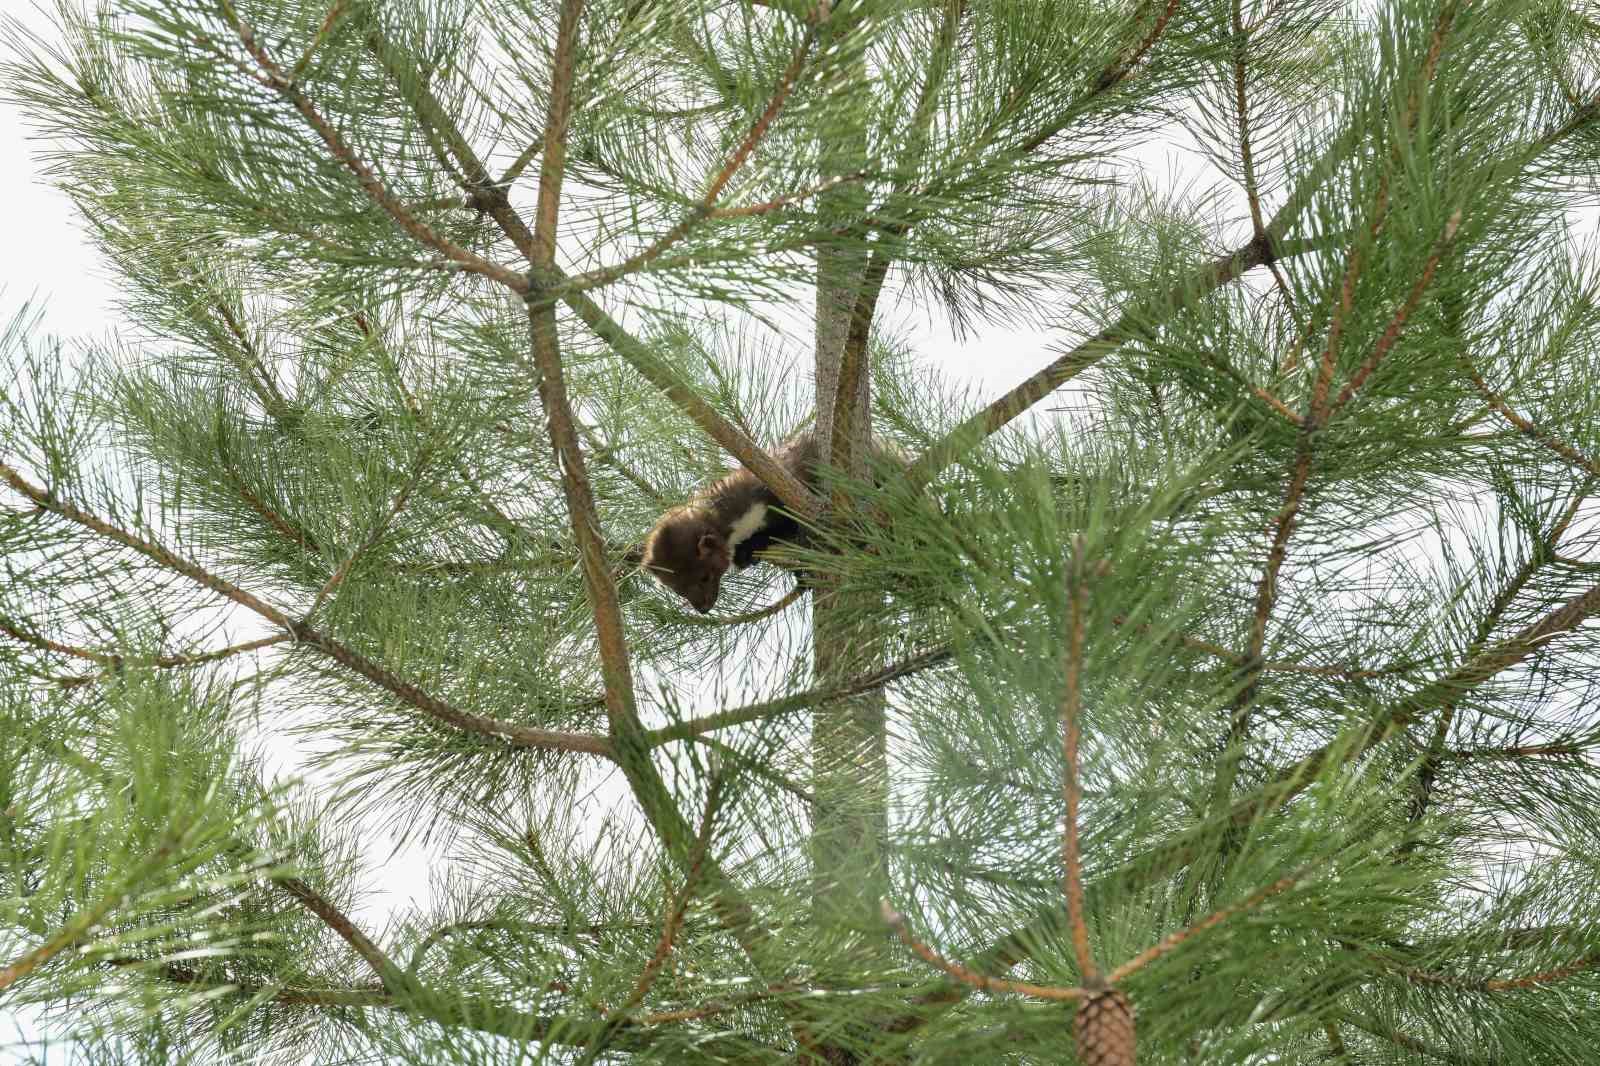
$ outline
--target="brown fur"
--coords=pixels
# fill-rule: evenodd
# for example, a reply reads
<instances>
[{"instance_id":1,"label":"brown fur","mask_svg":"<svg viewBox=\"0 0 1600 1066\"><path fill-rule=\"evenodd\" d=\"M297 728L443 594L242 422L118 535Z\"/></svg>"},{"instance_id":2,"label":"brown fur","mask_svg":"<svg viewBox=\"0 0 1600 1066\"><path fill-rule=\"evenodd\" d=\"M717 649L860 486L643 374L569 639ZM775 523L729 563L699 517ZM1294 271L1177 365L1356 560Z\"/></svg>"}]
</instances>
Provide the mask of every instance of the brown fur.
<instances>
[{"instance_id":1,"label":"brown fur","mask_svg":"<svg viewBox=\"0 0 1600 1066\"><path fill-rule=\"evenodd\" d=\"M669 588L678 593L701 613L709 612L719 596L721 578L736 565L740 570L754 564L756 554L779 542L803 544L806 530L783 510L777 496L749 470L741 467L694 493L686 503L663 514L645 541L644 566ZM815 491L818 451L813 434L808 430L783 443L773 457L806 486ZM875 459L901 458L895 451L874 442ZM742 519L747 536L734 542Z\"/></svg>"}]
</instances>

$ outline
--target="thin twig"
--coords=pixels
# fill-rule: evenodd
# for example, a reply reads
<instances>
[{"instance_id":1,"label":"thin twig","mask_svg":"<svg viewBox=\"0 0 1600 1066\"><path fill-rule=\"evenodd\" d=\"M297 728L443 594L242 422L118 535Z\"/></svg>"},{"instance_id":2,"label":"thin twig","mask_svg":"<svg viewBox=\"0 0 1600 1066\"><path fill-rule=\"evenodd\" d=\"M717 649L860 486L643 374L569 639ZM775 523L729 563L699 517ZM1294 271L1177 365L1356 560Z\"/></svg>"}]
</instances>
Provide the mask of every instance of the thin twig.
<instances>
[{"instance_id":1,"label":"thin twig","mask_svg":"<svg viewBox=\"0 0 1600 1066\"><path fill-rule=\"evenodd\" d=\"M1243 275L1249 270L1292 252L1281 247L1281 229L1287 226L1288 216L1282 213L1269 228L1269 241L1254 240L1204 266L1165 297L1164 305L1146 298L1131 302L1113 325L1065 353L967 419L928 448L907 470L906 478L913 486L925 485L959 455L995 433L1071 379L1109 355L1142 330L1151 318L1153 306L1185 307Z\"/></svg>"},{"instance_id":2,"label":"thin twig","mask_svg":"<svg viewBox=\"0 0 1600 1066\"><path fill-rule=\"evenodd\" d=\"M390 193L365 161L356 153L290 77L283 72L256 38L252 29L242 21L235 19L234 26L236 34L259 68L261 82L278 93L295 108L323 141L335 158L353 174L365 194L413 238L433 249L463 270L489 278L520 294L529 291L529 282L523 274L487 260L453 243L407 211L402 203Z\"/></svg>"},{"instance_id":3,"label":"thin twig","mask_svg":"<svg viewBox=\"0 0 1600 1066\"><path fill-rule=\"evenodd\" d=\"M318 918L350 946L366 963L387 991L394 992L391 982L398 971L392 960L347 916L325 897L300 878L286 876L274 878L276 884Z\"/></svg>"},{"instance_id":4,"label":"thin twig","mask_svg":"<svg viewBox=\"0 0 1600 1066\"><path fill-rule=\"evenodd\" d=\"M682 886L665 919L656 949L624 1003L613 1013L617 1016L626 1015L643 1002L656 980L672 949L688 905L693 898L709 847L712 832L723 794L723 778L719 775L713 777L709 785L706 805L691 853L689 867Z\"/></svg>"},{"instance_id":5,"label":"thin twig","mask_svg":"<svg viewBox=\"0 0 1600 1066\"><path fill-rule=\"evenodd\" d=\"M390 507L369 533L334 571L318 591L302 618L309 620L327 599L342 583L361 557L378 543L394 520L405 507L412 493L419 483L431 457L431 450L425 447L420 450L409 477L395 497ZM420 413L420 407L413 412Z\"/></svg>"},{"instance_id":6,"label":"thin twig","mask_svg":"<svg viewBox=\"0 0 1600 1066\"><path fill-rule=\"evenodd\" d=\"M927 962L963 984L983 991L1020 994L1051 1001L1077 1001L1087 997L1087 990L1080 987L1065 988L1012 981L979 973L959 963L944 958L930 947L915 939L909 931L905 918L885 898L880 905L883 919L911 951Z\"/></svg>"},{"instance_id":7,"label":"thin twig","mask_svg":"<svg viewBox=\"0 0 1600 1066\"><path fill-rule=\"evenodd\" d=\"M1328 418L1332 418L1350 400L1393 347L1432 279L1442 258L1446 254L1462 220L1462 213L1458 210L1450 216L1439 242L1401 306L1394 313L1374 349L1353 374L1329 409Z\"/></svg>"},{"instance_id":8,"label":"thin twig","mask_svg":"<svg viewBox=\"0 0 1600 1066\"><path fill-rule=\"evenodd\" d=\"M1600 461L1588 456L1557 438L1551 433L1512 409L1500 394L1491 389L1473 365L1463 356L1462 362L1466 375L1488 405L1517 430L1580 469L1592 475L1600 476Z\"/></svg>"},{"instance_id":9,"label":"thin twig","mask_svg":"<svg viewBox=\"0 0 1600 1066\"><path fill-rule=\"evenodd\" d=\"M819 705L850 698L880 688L891 681L945 662L953 657L953 650L947 646L939 646L917 654L873 672L834 686L824 686L788 696L675 723L647 732L645 739L651 747Z\"/></svg>"},{"instance_id":10,"label":"thin twig","mask_svg":"<svg viewBox=\"0 0 1600 1066\"><path fill-rule=\"evenodd\" d=\"M1297 873L1280 879L1236 904L1222 908L1185 929L1170 934L1159 942L1113 970L1106 980L1114 986L1142 968L1175 950L1194 936L1203 933L1237 914L1254 909L1267 899L1296 885L1304 874Z\"/></svg>"},{"instance_id":11,"label":"thin twig","mask_svg":"<svg viewBox=\"0 0 1600 1066\"><path fill-rule=\"evenodd\" d=\"M1248 34L1242 22L1241 0L1232 0L1231 13L1233 36L1233 75L1236 113L1240 147L1240 155L1245 188L1254 235L1260 237L1266 232L1262 213L1256 176L1254 170L1246 87Z\"/></svg>"},{"instance_id":12,"label":"thin twig","mask_svg":"<svg viewBox=\"0 0 1600 1066\"><path fill-rule=\"evenodd\" d=\"M710 181L705 192L683 219L645 248L621 263L575 276L569 283L579 291L605 286L646 266L684 238L701 223L713 217L718 198L767 132L789 98L814 43L817 30L814 24L805 33L769 102L745 137Z\"/></svg>"},{"instance_id":13,"label":"thin twig","mask_svg":"<svg viewBox=\"0 0 1600 1066\"><path fill-rule=\"evenodd\" d=\"M285 632L206 652L160 656L149 658L110 656L100 660L111 665L113 669L97 674L52 676L49 681L64 688L71 688L111 678L122 668L129 667L179 668L202 665L290 641L292 637Z\"/></svg>"},{"instance_id":14,"label":"thin twig","mask_svg":"<svg viewBox=\"0 0 1600 1066\"><path fill-rule=\"evenodd\" d=\"M1180 0L1168 0L1166 7L1156 21L1150 32L1142 39L1125 61L1106 68L1097 79L1095 86L1096 92L1102 92L1113 87L1122 81L1162 36L1179 6Z\"/></svg>"},{"instance_id":15,"label":"thin twig","mask_svg":"<svg viewBox=\"0 0 1600 1066\"><path fill-rule=\"evenodd\" d=\"M806 585L797 583L793 589L778 600L764 607L733 615L723 616L704 616L675 613L671 616L674 622L685 625L721 627L747 624L767 618L779 613L800 599L810 589Z\"/></svg>"}]
</instances>

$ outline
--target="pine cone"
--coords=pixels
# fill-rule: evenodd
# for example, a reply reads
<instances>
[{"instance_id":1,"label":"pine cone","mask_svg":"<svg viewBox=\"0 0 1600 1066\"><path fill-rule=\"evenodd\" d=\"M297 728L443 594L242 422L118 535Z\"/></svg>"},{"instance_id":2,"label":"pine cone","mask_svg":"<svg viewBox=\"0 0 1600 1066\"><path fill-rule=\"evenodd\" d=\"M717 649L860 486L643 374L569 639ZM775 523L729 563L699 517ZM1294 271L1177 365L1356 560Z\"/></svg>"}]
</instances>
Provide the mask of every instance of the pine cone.
<instances>
[{"instance_id":1,"label":"pine cone","mask_svg":"<svg viewBox=\"0 0 1600 1066\"><path fill-rule=\"evenodd\" d=\"M1074 1018L1077 1057L1082 1066L1135 1066L1136 1036L1132 1006L1124 993L1113 988L1094 993L1080 1005Z\"/></svg>"}]
</instances>

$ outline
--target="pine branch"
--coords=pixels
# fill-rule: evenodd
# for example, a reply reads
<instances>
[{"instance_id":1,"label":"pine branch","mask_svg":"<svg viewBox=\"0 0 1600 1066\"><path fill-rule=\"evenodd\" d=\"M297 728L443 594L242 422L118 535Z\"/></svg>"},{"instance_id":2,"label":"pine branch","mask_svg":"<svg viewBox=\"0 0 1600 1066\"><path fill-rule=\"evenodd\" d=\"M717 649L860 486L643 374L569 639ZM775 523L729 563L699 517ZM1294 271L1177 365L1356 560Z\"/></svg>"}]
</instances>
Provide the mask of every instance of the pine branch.
<instances>
[{"instance_id":1,"label":"pine branch","mask_svg":"<svg viewBox=\"0 0 1600 1066\"><path fill-rule=\"evenodd\" d=\"M1600 461L1586 455L1558 438L1552 433L1529 420L1511 408L1500 394L1491 389L1473 364L1463 355L1461 359L1464 372L1488 405L1520 432L1576 467L1595 477L1600 477Z\"/></svg>"},{"instance_id":2,"label":"pine branch","mask_svg":"<svg viewBox=\"0 0 1600 1066\"><path fill-rule=\"evenodd\" d=\"M888 900L882 900L881 911L883 919L895 932L903 944L919 957L966 986L988 992L1020 994L1048 1001L1071 1002L1087 998L1089 993L1085 988L1046 986L994 977L971 969L963 964L946 959L930 947L915 939L910 933L904 916L894 909Z\"/></svg>"},{"instance_id":3,"label":"pine branch","mask_svg":"<svg viewBox=\"0 0 1600 1066\"><path fill-rule=\"evenodd\" d=\"M821 20L815 20L808 28L765 108L745 137L712 178L701 198L677 224L642 250L616 266L603 268L575 276L567 283L580 292L608 285L647 266L705 222L717 216L717 202L727 185L743 166L771 127L791 95L815 43ZM743 217L737 214L720 217Z\"/></svg>"},{"instance_id":4,"label":"pine branch","mask_svg":"<svg viewBox=\"0 0 1600 1066\"><path fill-rule=\"evenodd\" d=\"M1445 1049L1435 1047L1383 1024L1352 1014L1339 1014L1339 1021L1404 1049L1457 1066L1492 1066L1495 1060L1485 1057L1464 1055Z\"/></svg>"},{"instance_id":5,"label":"pine branch","mask_svg":"<svg viewBox=\"0 0 1600 1066\"><path fill-rule=\"evenodd\" d=\"M159 963L133 958L117 958L108 960L110 966L155 976L168 983L184 987L205 995L230 995L249 1000L264 1000L280 1006L321 1008L368 1007L403 1009L382 987L309 988L289 986L254 985L246 983L209 980L197 971L177 963L167 962Z\"/></svg>"},{"instance_id":6,"label":"pine branch","mask_svg":"<svg viewBox=\"0 0 1600 1066\"><path fill-rule=\"evenodd\" d=\"M828 442L830 464L838 471L851 472L856 435L854 422L861 375L866 372L866 349L877 304L893 256L914 222L908 213L905 223L891 223L880 230L858 284L839 361L831 420L831 438ZM926 157L938 98L950 70L962 19L967 9L966 0L945 0L939 32L921 85L904 156L896 162L898 173L887 200L892 204L905 199ZM847 513L852 501L842 488L836 490L831 504L835 514ZM890 218L902 213L891 209Z\"/></svg>"},{"instance_id":7,"label":"pine branch","mask_svg":"<svg viewBox=\"0 0 1600 1066\"><path fill-rule=\"evenodd\" d=\"M847 699L876 690L894 680L948 661L955 654L949 646L940 646L916 654L906 659L838 685L822 686L803 692L676 723L646 732L645 739L651 747L789 713L798 710Z\"/></svg>"},{"instance_id":8,"label":"pine branch","mask_svg":"<svg viewBox=\"0 0 1600 1066\"><path fill-rule=\"evenodd\" d=\"M446 239L410 213L385 187L365 161L361 159L291 78L284 74L266 50L256 39L252 29L236 17L232 20L236 34L257 65L259 83L275 91L294 107L322 140L334 158L354 175L363 192L410 236L443 256L460 269L489 278L520 294L528 293L530 287L527 278L519 273L484 259Z\"/></svg>"},{"instance_id":9,"label":"pine branch","mask_svg":"<svg viewBox=\"0 0 1600 1066\"><path fill-rule=\"evenodd\" d=\"M723 779L717 775L709 784L706 806L690 855L689 867L682 887L672 904L662 925L662 931L655 950L629 995L613 1014L617 1016L626 1015L640 1005L649 993L672 950L688 906L692 900L706 859L715 818L719 809L723 792Z\"/></svg>"},{"instance_id":10,"label":"pine branch","mask_svg":"<svg viewBox=\"0 0 1600 1066\"><path fill-rule=\"evenodd\" d=\"M1357 369L1328 410L1327 416L1330 420L1345 406L1393 347L1425 291L1431 282L1442 258L1446 254L1462 220L1462 213L1458 210L1449 217L1442 236L1402 305L1395 311L1374 349Z\"/></svg>"},{"instance_id":11,"label":"pine branch","mask_svg":"<svg viewBox=\"0 0 1600 1066\"><path fill-rule=\"evenodd\" d=\"M806 585L798 583L792 590L770 605L734 615L720 616L709 616L693 615L677 612L670 615L671 621L676 624L705 627L723 627L747 624L765 619L781 612L799 600L810 589Z\"/></svg>"},{"instance_id":12,"label":"pine branch","mask_svg":"<svg viewBox=\"0 0 1600 1066\"><path fill-rule=\"evenodd\" d=\"M1281 878L1238 903L1218 910L1187 928L1170 934L1157 944L1147 949L1112 971L1107 980L1109 984L1117 985L1142 968L1177 949L1193 937L1203 933L1234 916L1254 909L1269 898L1295 886L1303 876L1303 872Z\"/></svg>"},{"instance_id":13,"label":"pine branch","mask_svg":"<svg viewBox=\"0 0 1600 1066\"><path fill-rule=\"evenodd\" d=\"M648 823L677 865L687 874L692 864L692 834L651 761L646 735L637 716L629 655L615 585L606 562L597 513L567 394L553 304L529 299L528 312L533 352L540 376L539 392L550 436L562 474L562 485L573 535L580 548L583 574L600 652L612 751ZM532 261L535 270L553 270L560 199L566 154L567 124L582 0L562 0L549 112L546 122ZM760 962L768 936L750 907L716 863L708 868L716 914L752 960Z\"/></svg>"},{"instance_id":14,"label":"pine branch","mask_svg":"<svg viewBox=\"0 0 1600 1066\"><path fill-rule=\"evenodd\" d=\"M1573 629L1600 612L1600 585L1595 585L1512 637L1476 655L1446 676L1424 686L1378 714L1356 734L1337 739L1276 774L1251 795L1236 802L1227 816L1227 823L1242 829L1285 805L1334 764L1348 762L1367 752L1428 711L1460 698L1479 685L1530 656L1553 637ZM1194 831L1183 831L1104 875L1092 888L1095 892L1125 894L1155 882L1192 862L1197 855ZM1005 934L979 956L988 970L1008 968L1030 957L1033 945L1061 935L1062 910L1048 908L1025 925ZM929 1001L948 1005L961 999L947 990Z\"/></svg>"},{"instance_id":15,"label":"pine branch","mask_svg":"<svg viewBox=\"0 0 1600 1066\"><path fill-rule=\"evenodd\" d=\"M1539 571L1554 561L1554 550L1577 516L1585 495L1575 496L1543 542L1536 545L1505 587L1500 590L1479 622L1467 652L1469 659L1481 653L1484 645L1516 598ZM1424 816L1431 801L1434 783L1440 770L1444 751L1459 703L1452 700L1444 706L1437 720L1429 746L1416 772L1416 790L1409 819L1414 825ZM1415 849L1410 844L1401 846L1402 854Z\"/></svg>"},{"instance_id":16,"label":"pine branch","mask_svg":"<svg viewBox=\"0 0 1600 1066\"><path fill-rule=\"evenodd\" d=\"M287 642L293 638L289 635L283 633L240 643L212 651L144 658L128 657L95 652L86 652L84 657L95 656L97 661L109 663L113 669L98 674L53 676L50 680L63 688L71 688L109 679L126 667L181 668L208 664L253 651ZM5 627L0 621L0 630Z\"/></svg>"},{"instance_id":17,"label":"pine branch","mask_svg":"<svg viewBox=\"0 0 1600 1066\"><path fill-rule=\"evenodd\" d=\"M489 198L489 214L525 256L538 283L535 290L518 274L521 287L507 283L515 292L544 299L559 298L607 344L707 432L709 436L770 487L789 510L798 517L814 520L821 508L811 492L744 433L727 421L665 365L648 346L634 337L583 292L571 287L574 280L556 267L552 251L548 256L537 246L535 234L511 206L503 184L479 186L482 195ZM488 172L444 110L425 93L418 93L411 102L421 121L436 126L470 178ZM541 185L550 165L547 140L541 143ZM372 45L381 56L392 56L392 51L382 37L376 37ZM540 212L553 209L541 203Z\"/></svg>"},{"instance_id":18,"label":"pine branch","mask_svg":"<svg viewBox=\"0 0 1600 1066\"><path fill-rule=\"evenodd\" d=\"M0 478L37 506L135 552L253 612L288 633L298 643L311 647L401 699L405 703L465 732L492 737L519 748L587 753L615 758L610 741L602 736L540 729L474 715L458 709L395 676L376 663L329 636L292 617L245 590L179 556L157 542L127 532L30 483L11 467L0 463Z\"/></svg>"},{"instance_id":19,"label":"pine branch","mask_svg":"<svg viewBox=\"0 0 1600 1066\"><path fill-rule=\"evenodd\" d=\"M0 968L0 992L25 978L55 957L77 946L88 936L114 911L128 902L130 893L137 890L141 881L165 867L183 842L186 832L174 827L149 853L137 861L116 886L92 906L75 914L54 934L35 947Z\"/></svg>"},{"instance_id":20,"label":"pine branch","mask_svg":"<svg viewBox=\"0 0 1600 1066\"><path fill-rule=\"evenodd\" d=\"M907 469L906 478L912 486L924 486L958 456L995 433L1071 379L1120 348L1124 343L1141 333L1147 323L1185 307L1238 278L1250 269L1309 249L1312 244L1283 242L1281 235L1289 220L1287 204L1269 228L1268 240L1254 239L1235 251L1222 256L1196 271L1187 281L1175 287L1163 301L1132 300L1113 325L1070 350L966 420L929 447Z\"/></svg>"},{"instance_id":21,"label":"pine branch","mask_svg":"<svg viewBox=\"0 0 1600 1066\"><path fill-rule=\"evenodd\" d=\"M1167 0L1167 4L1150 31L1136 43L1126 58L1109 64L1096 78L1089 91L1064 107L1062 117L1045 125L1023 140L1013 150L1020 155L1026 155L1036 151L1065 130L1086 111L1089 105L1124 81L1128 76L1163 36L1182 0Z\"/></svg>"},{"instance_id":22,"label":"pine branch","mask_svg":"<svg viewBox=\"0 0 1600 1066\"><path fill-rule=\"evenodd\" d=\"M1101 983L1101 975L1090 950L1083 898L1082 868L1078 834L1079 808L1081 793L1079 778L1079 747L1080 679L1083 663L1084 628L1083 601L1087 594L1085 548L1082 535L1074 536L1069 561L1068 615L1064 657L1065 682L1059 710L1062 727L1064 823L1061 847L1064 876L1064 887L1074 954L1082 980L1087 988L1098 988Z\"/></svg>"},{"instance_id":23,"label":"pine branch","mask_svg":"<svg viewBox=\"0 0 1600 1066\"><path fill-rule=\"evenodd\" d=\"M1254 237L1260 238L1266 231L1262 213L1251 144L1250 115L1247 99L1246 84L1249 35L1242 22L1242 0L1232 0L1231 17L1233 36L1233 80L1241 166Z\"/></svg>"},{"instance_id":24,"label":"pine branch","mask_svg":"<svg viewBox=\"0 0 1600 1066\"><path fill-rule=\"evenodd\" d=\"M401 973L390 958L337 907L299 877L274 877L274 882L340 937L363 959L387 992L397 991L395 982Z\"/></svg>"}]
</instances>

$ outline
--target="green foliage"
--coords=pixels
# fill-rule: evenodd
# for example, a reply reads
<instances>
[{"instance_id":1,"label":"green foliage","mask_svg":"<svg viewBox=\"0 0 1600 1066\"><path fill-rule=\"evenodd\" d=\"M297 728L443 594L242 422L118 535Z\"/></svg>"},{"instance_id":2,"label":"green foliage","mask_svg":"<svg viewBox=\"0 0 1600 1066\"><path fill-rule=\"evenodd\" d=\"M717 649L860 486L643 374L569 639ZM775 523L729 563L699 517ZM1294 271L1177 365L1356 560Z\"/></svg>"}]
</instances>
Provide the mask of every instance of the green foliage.
<instances>
[{"instance_id":1,"label":"green foliage","mask_svg":"<svg viewBox=\"0 0 1600 1066\"><path fill-rule=\"evenodd\" d=\"M1600 614L1600 304L1593 251L1573 237L1596 182L1600 28L1583 6L1548 0L1172 0L659 3L654 0L110 0L89 14L64 3L59 43L10 26L4 88L52 138L42 157L124 284L121 337L59 343L25 307L0 336L0 1006L38 1023L81 1061L1051 1063L1072 1058L1073 1003L1104 978L1132 999L1144 1063L1584 1063L1600 1035L1595 614ZM859 356L873 432L910 467L823 471L809 540L727 580L715 614L699 616L640 572L640 543L659 515L738 459L831 417L834 385ZM897 313L904 307L978 340L1015 327L1059 337L1041 379L997 400L942 374ZM396 907L372 895L381 831L429 856L428 897ZM1160 181L1148 153L1164 137L1184 143L1217 177Z\"/></svg>"}]
</instances>

